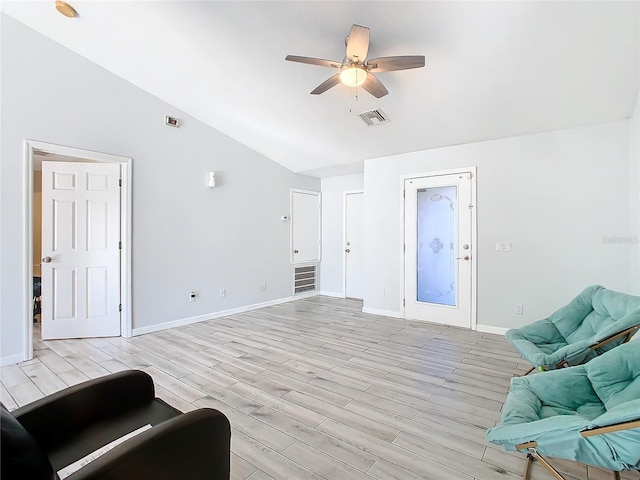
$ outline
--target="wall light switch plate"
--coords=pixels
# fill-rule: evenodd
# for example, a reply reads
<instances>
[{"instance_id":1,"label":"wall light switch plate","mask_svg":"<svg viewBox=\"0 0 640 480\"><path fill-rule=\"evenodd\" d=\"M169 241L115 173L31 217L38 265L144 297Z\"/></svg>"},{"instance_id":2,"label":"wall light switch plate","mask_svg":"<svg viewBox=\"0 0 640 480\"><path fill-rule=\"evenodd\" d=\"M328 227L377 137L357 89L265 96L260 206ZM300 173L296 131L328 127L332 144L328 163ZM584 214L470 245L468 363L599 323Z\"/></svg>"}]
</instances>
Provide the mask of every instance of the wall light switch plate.
<instances>
[{"instance_id":1,"label":"wall light switch plate","mask_svg":"<svg viewBox=\"0 0 640 480\"><path fill-rule=\"evenodd\" d=\"M501 252L511 252L512 250L512 243L510 242L497 242L496 245L496 251Z\"/></svg>"}]
</instances>

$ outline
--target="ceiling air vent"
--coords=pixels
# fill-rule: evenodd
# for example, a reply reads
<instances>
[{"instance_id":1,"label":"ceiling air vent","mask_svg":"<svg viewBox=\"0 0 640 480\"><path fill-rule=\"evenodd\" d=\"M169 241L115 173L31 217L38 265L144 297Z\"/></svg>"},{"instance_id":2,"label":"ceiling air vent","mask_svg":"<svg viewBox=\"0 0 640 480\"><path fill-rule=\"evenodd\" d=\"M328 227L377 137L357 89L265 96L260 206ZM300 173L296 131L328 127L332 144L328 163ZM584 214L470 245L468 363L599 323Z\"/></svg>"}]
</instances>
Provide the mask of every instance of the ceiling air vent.
<instances>
[{"instance_id":1,"label":"ceiling air vent","mask_svg":"<svg viewBox=\"0 0 640 480\"><path fill-rule=\"evenodd\" d=\"M360 114L361 118L370 126L378 125L384 123L388 123L390 120L388 116L380 109L376 109L370 111L364 112Z\"/></svg>"}]
</instances>

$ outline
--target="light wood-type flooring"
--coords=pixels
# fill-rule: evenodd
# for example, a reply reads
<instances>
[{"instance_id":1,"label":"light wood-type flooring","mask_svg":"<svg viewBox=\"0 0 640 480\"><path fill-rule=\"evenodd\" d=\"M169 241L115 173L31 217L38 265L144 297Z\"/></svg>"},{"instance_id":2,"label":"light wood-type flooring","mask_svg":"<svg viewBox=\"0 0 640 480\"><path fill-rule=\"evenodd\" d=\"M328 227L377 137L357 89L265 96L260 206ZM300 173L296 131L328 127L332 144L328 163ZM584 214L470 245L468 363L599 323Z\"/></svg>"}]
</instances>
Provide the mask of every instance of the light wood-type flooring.
<instances>
[{"instance_id":1,"label":"light wood-type flooring","mask_svg":"<svg viewBox=\"0 0 640 480\"><path fill-rule=\"evenodd\" d=\"M224 412L232 424L232 480L326 479L333 480L420 480L514 480L521 478L525 456L506 452L484 440L485 429L498 423L511 378L529 367L501 336L419 322L365 314L359 301L316 296L262 309L131 338L102 338L79 340L34 341L34 360L1 369L0 399L10 410L78 382L125 369L141 369L153 376L159 397L183 411L209 406ZM611 474L573 462L555 462L570 480L599 480L612 478ZM539 465L534 465L532 480L553 478ZM624 473L624 479L639 479L640 474Z\"/></svg>"}]
</instances>

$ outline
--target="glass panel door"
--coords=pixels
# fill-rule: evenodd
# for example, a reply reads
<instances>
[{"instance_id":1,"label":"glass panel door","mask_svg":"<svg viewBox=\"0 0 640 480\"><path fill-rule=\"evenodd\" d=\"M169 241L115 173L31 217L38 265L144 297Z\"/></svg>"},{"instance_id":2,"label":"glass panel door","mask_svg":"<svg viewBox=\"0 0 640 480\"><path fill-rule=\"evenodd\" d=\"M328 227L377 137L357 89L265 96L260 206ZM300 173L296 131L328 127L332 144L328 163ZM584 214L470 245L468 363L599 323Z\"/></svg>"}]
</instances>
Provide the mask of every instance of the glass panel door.
<instances>
[{"instance_id":1,"label":"glass panel door","mask_svg":"<svg viewBox=\"0 0 640 480\"><path fill-rule=\"evenodd\" d=\"M443 305L456 306L456 277L457 267L456 263L457 227L457 185L418 189L417 194L417 264L416 268L417 278L417 301Z\"/></svg>"},{"instance_id":2,"label":"glass panel door","mask_svg":"<svg viewBox=\"0 0 640 480\"><path fill-rule=\"evenodd\" d=\"M475 221L473 203L474 180L471 171L404 179L404 314L405 318L468 328L475 324L473 320L475 300L473 287L475 283L475 265L473 225Z\"/></svg>"}]
</instances>

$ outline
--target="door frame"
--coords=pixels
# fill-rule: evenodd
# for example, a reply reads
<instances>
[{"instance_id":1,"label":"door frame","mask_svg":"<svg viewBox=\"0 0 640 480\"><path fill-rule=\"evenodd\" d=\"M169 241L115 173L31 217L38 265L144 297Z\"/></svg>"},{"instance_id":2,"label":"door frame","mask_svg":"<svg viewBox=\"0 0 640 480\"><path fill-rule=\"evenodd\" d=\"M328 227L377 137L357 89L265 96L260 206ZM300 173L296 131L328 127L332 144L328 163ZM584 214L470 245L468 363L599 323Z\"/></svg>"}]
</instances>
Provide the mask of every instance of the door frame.
<instances>
[{"instance_id":1,"label":"door frame","mask_svg":"<svg viewBox=\"0 0 640 480\"><path fill-rule=\"evenodd\" d=\"M477 166L469 166L470 167L425 172L402 175L400 179L399 192L400 190L400 205L401 209L400 216L402 220L400 228L402 229L401 234L402 242L403 246L406 245L405 230L405 224L407 219L405 217L405 194L404 189L406 180L466 173L471 174L471 240L472 244L471 267L471 303L470 307L471 311L470 328L475 331L477 330L477 267L478 247L477 224ZM405 305L406 283L405 285L406 271L405 252L403 247L400 253L400 260L402 263L400 283L402 287L400 294L400 300L402 318L406 318Z\"/></svg>"},{"instance_id":2,"label":"door frame","mask_svg":"<svg viewBox=\"0 0 640 480\"><path fill-rule=\"evenodd\" d=\"M25 160L24 187L26 194L24 216L24 235L27 243L26 254L23 262L26 281L25 290L25 298L30 300L33 296L33 192L34 182L33 176L34 158L34 149L54 154L86 159L97 162L114 163L119 163L122 182L120 212L120 233L122 244L120 262L120 296L122 307L120 314L121 337L132 337L131 304L131 261L132 231L132 191L131 186L132 158L38 141L32 140L25 140L24 149ZM33 359L33 302L29 300L25 313L25 329L24 350L28 360Z\"/></svg>"},{"instance_id":3,"label":"door frame","mask_svg":"<svg viewBox=\"0 0 640 480\"><path fill-rule=\"evenodd\" d=\"M341 246L342 250L342 255L343 263L342 261L343 281L342 290L343 294L343 298L347 298L346 295L346 277L347 273L346 266L346 254L345 250L347 238L347 196L351 194L364 194L364 189L358 189L356 190L347 190L343 192L343 232L342 239L343 241ZM364 217L363 220L364 223Z\"/></svg>"}]
</instances>

